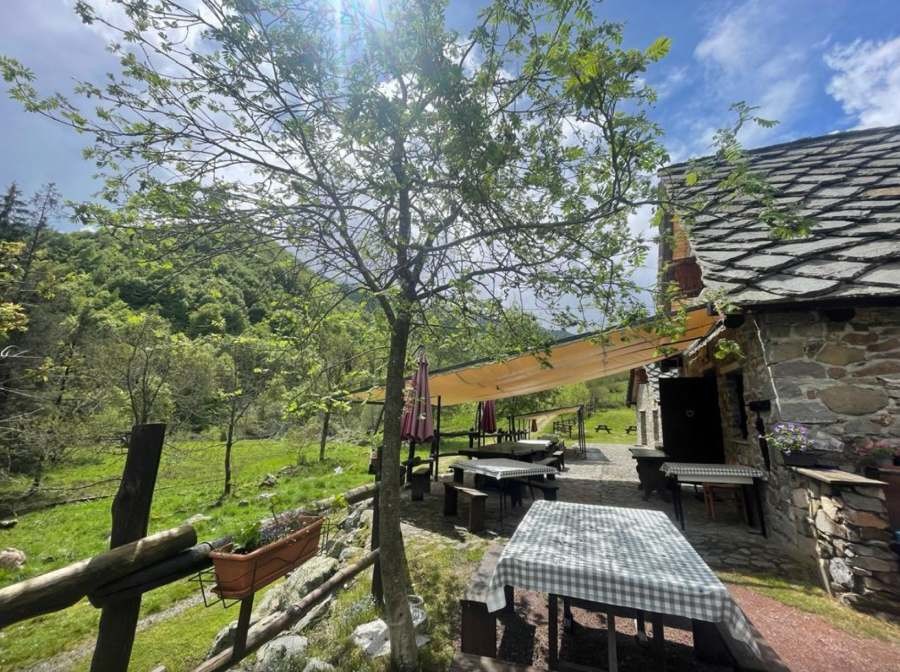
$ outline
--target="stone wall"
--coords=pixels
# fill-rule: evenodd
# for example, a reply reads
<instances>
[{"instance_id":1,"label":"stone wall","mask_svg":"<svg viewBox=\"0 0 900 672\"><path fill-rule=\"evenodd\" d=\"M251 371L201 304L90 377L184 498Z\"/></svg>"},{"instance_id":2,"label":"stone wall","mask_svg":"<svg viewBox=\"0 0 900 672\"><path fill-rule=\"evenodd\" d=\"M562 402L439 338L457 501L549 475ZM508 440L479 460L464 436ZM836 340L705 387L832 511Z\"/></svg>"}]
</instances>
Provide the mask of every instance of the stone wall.
<instances>
[{"instance_id":1,"label":"stone wall","mask_svg":"<svg viewBox=\"0 0 900 672\"><path fill-rule=\"evenodd\" d=\"M684 375L698 376L711 369L716 369L726 461L765 467L754 426L755 414L748 409L749 401L770 400L771 411L762 415L766 432L778 421L797 421L810 427L815 445L823 451L822 462L850 472L859 472L867 451L877 446L900 451L900 308L892 307L857 308L849 321L834 321L821 311L790 311L747 314L741 327L726 330L685 359ZM784 466L780 452L769 449L771 463L765 501L767 519L774 536L792 550L807 557L811 549L806 538L798 530L806 520L798 520L791 504L794 487L791 471ZM747 438L734 423L736 401L727 374L742 373L747 421ZM743 357L717 360L714 355L718 338L728 338L740 344Z\"/></svg>"},{"instance_id":2,"label":"stone wall","mask_svg":"<svg viewBox=\"0 0 900 672\"><path fill-rule=\"evenodd\" d=\"M663 444L660 411L659 382L660 378L675 377L679 376L679 371L673 369L663 372L659 364L650 364L644 367L648 382L638 384L635 408L636 444L651 447L658 447ZM641 412L646 413L646 436L642 429Z\"/></svg>"},{"instance_id":3,"label":"stone wall","mask_svg":"<svg viewBox=\"0 0 900 672\"><path fill-rule=\"evenodd\" d=\"M816 558L823 583L830 593L849 605L868 610L900 615L900 562L889 546L890 534L883 489L876 484L826 482L795 471L793 475L792 507L799 534Z\"/></svg>"}]
</instances>

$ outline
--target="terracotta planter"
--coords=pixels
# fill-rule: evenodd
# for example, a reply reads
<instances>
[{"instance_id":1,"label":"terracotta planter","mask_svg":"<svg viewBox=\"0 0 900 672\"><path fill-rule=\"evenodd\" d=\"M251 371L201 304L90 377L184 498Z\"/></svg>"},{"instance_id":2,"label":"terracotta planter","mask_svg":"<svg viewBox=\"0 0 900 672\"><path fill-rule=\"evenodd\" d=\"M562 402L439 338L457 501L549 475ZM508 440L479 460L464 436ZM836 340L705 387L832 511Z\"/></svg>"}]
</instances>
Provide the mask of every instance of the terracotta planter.
<instances>
[{"instance_id":1,"label":"terracotta planter","mask_svg":"<svg viewBox=\"0 0 900 672\"><path fill-rule=\"evenodd\" d=\"M246 597L279 578L315 555L318 550L323 519L318 517L305 516L301 519L304 524L302 528L274 542L261 547L247 554L232 553L228 550L209 553L215 569L217 586L213 590L223 598L240 599Z\"/></svg>"}]
</instances>

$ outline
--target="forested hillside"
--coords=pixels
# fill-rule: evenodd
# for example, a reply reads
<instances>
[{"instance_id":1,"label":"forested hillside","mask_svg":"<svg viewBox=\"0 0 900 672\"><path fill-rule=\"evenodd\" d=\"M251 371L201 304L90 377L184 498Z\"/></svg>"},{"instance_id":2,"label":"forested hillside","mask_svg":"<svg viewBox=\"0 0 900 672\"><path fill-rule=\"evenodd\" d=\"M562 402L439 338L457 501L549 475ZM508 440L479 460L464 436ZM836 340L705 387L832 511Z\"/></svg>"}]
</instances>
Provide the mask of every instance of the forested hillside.
<instances>
[{"instance_id":1,"label":"forested hillside","mask_svg":"<svg viewBox=\"0 0 900 672\"><path fill-rule=\"evenodd\" d=\"M338 284L310 273L289 251L265 239L199 236L185 243L164 232L122 226L59 232L71 213L52 185L29 197L12 184L5 190L0 207L2 307L0 380L0 475L29 476L30 488L13 492L15 498L37 497L45 471L76 451L114 449L133 423L167 422L170 435L211 437L222 442L223 495L229 495L231 451L238 438L277 437L313 421L328 407L362 435L366 427L362 412L340 400L345 391L383 380L387 334L381 315ZM516 349L551 337L531 317L510 311L503 322L480 321L473 326L448 309L415 326L413 343L424 345L433 366L443 366ZM588 401L587 390L579 386L502 403L502 413L526 411L560 402ZM466 407L448 411L445 426L469 426L474 410Z\"/></svg>"}]
</instances>

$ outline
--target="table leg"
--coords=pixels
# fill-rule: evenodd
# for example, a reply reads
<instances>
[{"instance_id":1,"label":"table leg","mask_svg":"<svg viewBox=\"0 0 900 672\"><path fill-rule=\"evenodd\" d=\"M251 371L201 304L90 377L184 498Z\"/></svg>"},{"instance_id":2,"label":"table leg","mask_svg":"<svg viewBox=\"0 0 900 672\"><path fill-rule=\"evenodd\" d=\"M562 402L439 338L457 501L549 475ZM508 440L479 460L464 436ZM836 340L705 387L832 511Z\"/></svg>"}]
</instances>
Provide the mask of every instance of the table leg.
<instances>
[{"instance_id":1,"label":"table leg","mask_svg":"<svg viewBox=\"0 0 900 672\"><path fill-rule=\"evenodd\" d=\"M618 672L617 658L615 614L612 612L607 612L607 619L608 643L608 670L611 672Z\"/></svg>"},{"instance_id":2,"label":"table leg","mask_svg":"<svg viewBox=\"0 0 900 672\"><path fill-rule=\"evenodd\" d=\"M673 488L673 500L677 520L680 524L682 531L685 531L685 516L683 508L682 494L680 484L677 478L673 478L671 481Z\"/></svg>"},{"instance_id":3,"label":"table leg","mask_svg":"<svg viewBox=\"0 0 900 672\"><path fill-rule=\"evenodd\" d=\"M456 483L464 483L464 473L462 469L453 468L453 481Z\"/></svg>"},{"instance_id":4,"label":"table leg","mask_svg":"<svg viewBox=\"0 0 900 672\"><path fill-rule=\"evenodd\" d=\"M741 485L741 493L743 498L744 506L749 526L755 527L756 514L754 510L755 504L752 500L753 498L750 491L752 486L746 485Z\"/></svg>"},{"instance_id":5,"label":"table leg","mask_svg":"<svg viewBox=\"0 0 900 672\"><path fill-rule=\"evenodd\" d=\"M754 483L753 487L759 521L760 529L764 537L767 537L767 531L764 516L763 504L762 500L760 478L754 478Z\"/></svg>"},{"instance_id":6,"label":"table leg","mask_svg":"<svg viewBox=\"0 0 900 672\"><path fill-rule=\"evenodd\" d=\"M571 608L570 602L567 598L563 598L563 629L564 633L571 634L575 632L575 623Z\"/></svg>"},{"instance_id":7,"label":"table leg","mask_svg":"<svg viewBox=\"0 0 900 672\"><path fill-rule=\"evenodd\" d=\"M638 610L636 613L635 626L637 634L636 636L638 641L642 643L646 641L646 634L645 615L643 611Z\"/></svg>"},{"instance_id":8,"label":"table leg","mask_svg":"<svg viewBox=\"0 0 900 672\"><path fill-rule=\"evenodd\" d=\"M663 619L661 614L655 613L651 615L651 619L653 630L653 647L657 661L657 669L661 672L665 671L666 664L665 660L664 639Z\"/></svg>"},{"instance_id":9,"label":"table leg","mask_svg":"<svg viewBox=\"0 0 900 672\"><path fill-rule=\"evenodd\" d=\"M548 597L548 625L549 669L556 670L558 666L558 609L557 596L551 593Z\"/></svg>"}]
</instances>

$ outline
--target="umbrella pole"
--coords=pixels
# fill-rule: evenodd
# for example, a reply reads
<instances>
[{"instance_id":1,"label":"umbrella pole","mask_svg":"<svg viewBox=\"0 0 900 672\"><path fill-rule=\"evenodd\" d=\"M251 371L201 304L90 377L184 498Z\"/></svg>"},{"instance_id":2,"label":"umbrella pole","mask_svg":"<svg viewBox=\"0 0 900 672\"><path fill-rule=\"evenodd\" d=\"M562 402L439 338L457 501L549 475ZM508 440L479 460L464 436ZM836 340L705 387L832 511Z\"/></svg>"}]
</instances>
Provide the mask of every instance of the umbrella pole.
<instances>
[{"instance_id":1,"label":"umbrella pole","mask_svg":"<svg viewBox=\"0 0 900 672\"><path fill-rule=\"evenodd\" d=\"M433 437L432 446L433 466L434 468L433 477L436 482L439 477L439 465L440 443L441 419L441 411L442 407L441 402L441 398L440 394L437 398L436 427Z\"/></svg>"}]
</instances>

